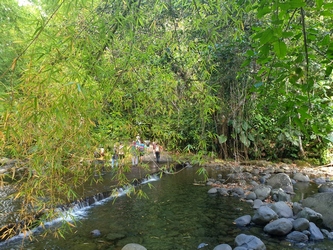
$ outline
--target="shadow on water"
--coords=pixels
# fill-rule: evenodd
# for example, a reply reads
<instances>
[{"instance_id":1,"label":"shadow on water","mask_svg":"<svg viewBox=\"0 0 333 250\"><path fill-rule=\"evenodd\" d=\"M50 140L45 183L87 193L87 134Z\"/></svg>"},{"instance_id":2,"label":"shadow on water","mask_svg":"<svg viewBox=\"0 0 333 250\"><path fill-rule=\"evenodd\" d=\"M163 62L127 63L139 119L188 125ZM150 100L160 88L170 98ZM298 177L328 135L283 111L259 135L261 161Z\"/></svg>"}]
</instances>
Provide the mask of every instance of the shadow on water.
<instances>
[{"instance_id":1,"label":"shadow on water","mask_svg":"<svg viewBox=\"0 0 333 250\"><path fill-rule=\"evenodd\" d=\"M234 197L225 197L218 195L211 195L207 193L210 187L193 185L194 180L198 181L201 177L197 175L196 168L186 168L177 175L167 175L151 183L152 187L145 185L139 186L148 194L148 199L142 198L122 196L115 200L106 199L83 210L77 217L77 225L72 231L65 234L65 239L55 239L51 236L37 238L31 242L24 243L23 249L36 250L42 249L87 250L103 249L112 250L119 250L128 243L137 243L143 245L149 250L192 250L197 249L198 245L203 242L208 244L203 250L211 250L218 244L226 243L235 248L234 238L240 233L251 234L260 238L266 245L267 249L300 249L287 242L264 234L262 228L256 227L238 228L232 223L236 218L248 214L253 215L254 211L250 205ZM310 244L302 249L333 249L333 241L324 241L314 245ZM17 243L14 245L1 245L0 249L20 249L21 245ZM97 229L102 233L99 237L93 237L90 232Z\"/></svg>"}]
</instances>

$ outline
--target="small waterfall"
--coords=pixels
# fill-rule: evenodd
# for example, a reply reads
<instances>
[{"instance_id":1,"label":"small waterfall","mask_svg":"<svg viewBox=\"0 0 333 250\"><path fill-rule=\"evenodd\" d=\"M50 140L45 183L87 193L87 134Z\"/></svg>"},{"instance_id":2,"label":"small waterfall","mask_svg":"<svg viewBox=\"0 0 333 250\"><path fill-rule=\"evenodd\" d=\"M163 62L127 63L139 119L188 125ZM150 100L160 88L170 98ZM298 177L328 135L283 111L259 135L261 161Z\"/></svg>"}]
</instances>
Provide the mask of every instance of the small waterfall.
<instances>
[{"instance_id":1,"label":"small waterfall","mask_svg":"<svg viewBox=\"0 0 333 250\"><path fill-rule=\"evenodd\" d=\"M145 184L149 182L160 180L157 174L153 174L141 179L133 181L132 184L121 187L118 187L111 190L97 193L91 196L79 199L68 204L60 205L54 210L59 214L58 218L44 224L48 227L58 223L61 221L66 220L71 221L73 218L82 216L82 211L88 209L93 205L97 204L106 200L114 199L114 198L122 196L136 188L137 186ZM0 234L0 242L5 241L11 238L17 237L22 238L27 235L26 232L22 233L20 232L20 228L24 228L24 226L28 223L22 220L21 222L9 224L0 229ZM8 228L15 229L13 231L14 235L3 236ZM39 228L33 228L30 233L40 232L43 229ZM42 215L39 215L34 217L37 219Z\"/></svg>"}]
</instances>

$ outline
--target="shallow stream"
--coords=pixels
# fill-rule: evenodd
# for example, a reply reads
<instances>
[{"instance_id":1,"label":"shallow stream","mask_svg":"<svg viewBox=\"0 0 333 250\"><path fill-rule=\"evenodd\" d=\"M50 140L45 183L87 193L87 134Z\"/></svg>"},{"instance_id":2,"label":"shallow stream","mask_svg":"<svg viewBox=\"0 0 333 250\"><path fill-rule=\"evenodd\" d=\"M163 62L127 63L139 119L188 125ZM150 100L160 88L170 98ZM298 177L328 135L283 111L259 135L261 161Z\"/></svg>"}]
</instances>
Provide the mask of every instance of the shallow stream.
<instances>
[{"instance_id":1,"label":"shallow stream","mask_svg":"<svg viewBox=\"0 0 333 250\"><path fill-rule=\"evenodd\" d=\"M248 203L239 201L239 198L206 194L210 187L197 185L193 185L194 180L198 181L201 177L196 174L196 168L187 168L175 175L165 175L160 179L150 182L151 188L147 183L141 186L149 198L141 198L121 196L116 199L106 199L76 213L77 227L71 232L65 234L65 239L56 239L52 236L38 237L32 241L23 243L21 239L0 245L0 249L57 250L95 250L99 249L114 250L119 250L128 243L137 243L143 245L149 250L196 250L201 242L208 244L203 250L211 250L218 244L226 243L235 248L234 238L241 233L250 234L259 237L265 244L268 250L275 249L300 249L283 240L271 237L263 233L263 229L258 227L238 228L232 223L236 218L248 214L253 215L254 211ZM310 243L301 249L314 249L320 250L333 249L333 242L326 240L322 242ZM91 231L97 229L101 232L101 237L92 237ZM303 189L302 192L311 192L311 187L309 191ZM105 178L110 177L106 174Z\"/></svg>"}]
</instances>

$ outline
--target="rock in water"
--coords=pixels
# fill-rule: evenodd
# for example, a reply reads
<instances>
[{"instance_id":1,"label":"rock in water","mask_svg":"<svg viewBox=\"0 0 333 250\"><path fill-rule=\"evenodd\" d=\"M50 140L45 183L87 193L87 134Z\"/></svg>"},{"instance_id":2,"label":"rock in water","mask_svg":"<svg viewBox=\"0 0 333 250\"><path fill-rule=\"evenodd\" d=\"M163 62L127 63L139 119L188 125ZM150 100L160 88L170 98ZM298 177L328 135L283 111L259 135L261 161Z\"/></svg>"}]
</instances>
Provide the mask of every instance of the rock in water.
<instances>
[{"instance_id":1,"label":"rock in water","mask_svg":"<svg viewBox=\"0 0 333 250\"><path fill-rule=\"evenodd\" d=\"M209 245L205 243L201 243L199 244L197 249L200 249L205 247Z\"/></svg>"}]
</instances>

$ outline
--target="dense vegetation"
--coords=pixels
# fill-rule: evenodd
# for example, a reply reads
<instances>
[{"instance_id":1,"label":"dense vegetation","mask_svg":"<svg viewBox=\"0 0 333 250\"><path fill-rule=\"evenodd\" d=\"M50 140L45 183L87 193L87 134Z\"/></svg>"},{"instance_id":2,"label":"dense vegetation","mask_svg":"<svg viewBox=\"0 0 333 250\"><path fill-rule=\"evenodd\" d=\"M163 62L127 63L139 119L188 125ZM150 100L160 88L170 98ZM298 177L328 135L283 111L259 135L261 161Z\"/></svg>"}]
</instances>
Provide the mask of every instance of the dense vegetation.
<instances>
[{"instance_id":1,"label":"dense vegetation","mask_svg":"<svg viewBox=\"0 0 333 250\"><path fill-rule=\"evenodd\" d=\"M332 37L333 17L331 0L296 0L262 1L240 0L227 1L205 0L109 0L91 1L31 0L29 4L21 5L15 0L2 0L0 4L0 48L1 156L29 160L29 174L20 187L19 197L24 197L23 210L32 206L38 209L50 208L76 197L73 190L92 175L91 166L78 163L84 159L92 158L92 152L101 145L107 147L121 140L128 143L138 132L143 139L158 140L170 151L187 152L235 160L249 159L312 158L318 163L326 163L329 159L333 138L332 79L333 41ZM47 203L37 197L51 197Z\"/></svg>"}]
</instances>

